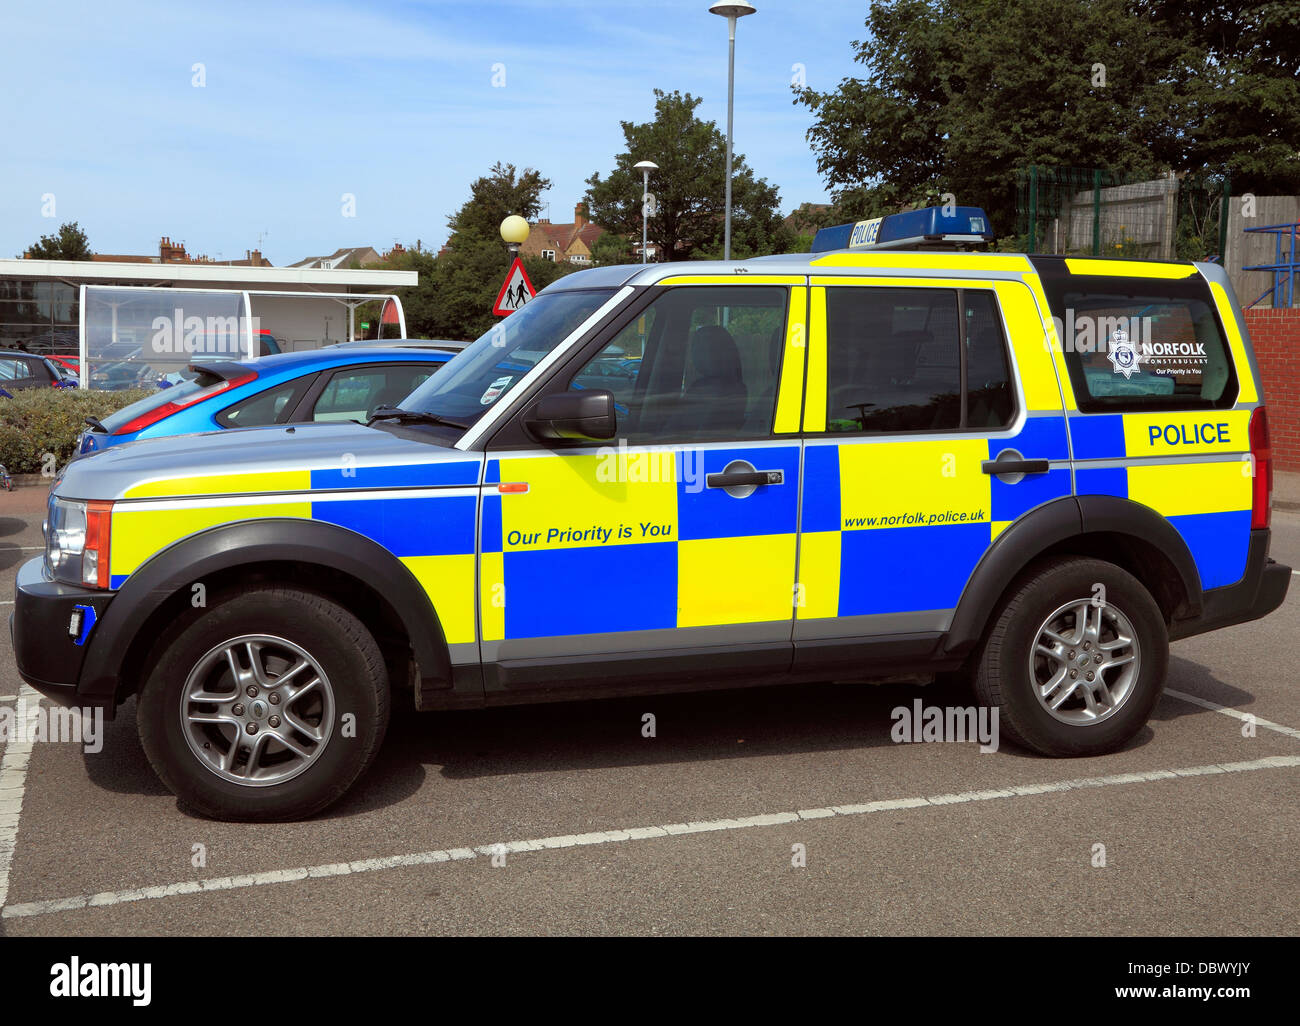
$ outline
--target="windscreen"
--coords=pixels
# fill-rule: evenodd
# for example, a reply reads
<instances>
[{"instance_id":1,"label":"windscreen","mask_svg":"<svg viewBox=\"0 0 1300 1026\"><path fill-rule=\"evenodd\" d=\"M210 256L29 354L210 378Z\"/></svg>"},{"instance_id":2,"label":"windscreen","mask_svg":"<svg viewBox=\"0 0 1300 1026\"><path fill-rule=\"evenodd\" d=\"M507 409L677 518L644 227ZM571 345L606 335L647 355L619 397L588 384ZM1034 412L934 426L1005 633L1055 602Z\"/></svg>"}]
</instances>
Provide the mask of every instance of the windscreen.
<instances>
[{"instance_id":1,"label":"windscreen","mask_svg":"<svg viewBox=\"0 0 1300 1026\"><path fill-rule=\"evenodd\" d=\"M515 387L521 379L611 297L612 290L545 292L486 332L402 402L402 409L433 414L467 428Z\"/></svg>"}]
</instances>

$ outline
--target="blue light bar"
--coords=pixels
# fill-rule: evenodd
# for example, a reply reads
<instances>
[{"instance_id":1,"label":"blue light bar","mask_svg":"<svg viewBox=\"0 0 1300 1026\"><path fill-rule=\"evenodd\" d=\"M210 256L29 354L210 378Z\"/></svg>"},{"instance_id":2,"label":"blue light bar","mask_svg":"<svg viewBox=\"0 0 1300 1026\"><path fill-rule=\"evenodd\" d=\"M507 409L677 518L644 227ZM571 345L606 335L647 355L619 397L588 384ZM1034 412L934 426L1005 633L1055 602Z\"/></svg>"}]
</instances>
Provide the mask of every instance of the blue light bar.
<instances>
[{"instance_id":1,"label":"blue light bar","mask_svg":"<svg viewBox=\"0 0 1300 1026\"><path fill-rule=\"evenodd\" d=\"M857 251L894 249L967 247L993 243L995 239L988 217L980 207L940 207L936 206L818 230L810 252L816 253L848 249Z\"/></svg>"}]
</instances>

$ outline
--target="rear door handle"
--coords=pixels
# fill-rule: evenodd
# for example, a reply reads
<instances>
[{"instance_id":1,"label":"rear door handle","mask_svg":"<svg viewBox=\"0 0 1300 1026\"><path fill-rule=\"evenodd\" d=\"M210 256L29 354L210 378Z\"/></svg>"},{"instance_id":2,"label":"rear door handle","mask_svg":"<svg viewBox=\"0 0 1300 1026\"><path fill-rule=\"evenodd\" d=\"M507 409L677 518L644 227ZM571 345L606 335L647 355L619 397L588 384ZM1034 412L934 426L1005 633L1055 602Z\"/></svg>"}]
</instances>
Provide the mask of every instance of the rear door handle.
<instances>
[{"instance_id":1,"label":"rear door handle","mask_svg":"<svg viewBox=\"0 0 1300 1026\"><path fill-rule=\"evenodd\" d=\"M1045 459L1009 459L1005 460L987 460L982 462L982 469L984 473L992 475L1021 474L1031 475L1048 473L1049 469L1049 461Z\"/></svg>"},{"instance_id":2,"label":"rear door handle","mask_svg":"<svg viewBox=\"0 0 1300 1026\"><path fill-rule=\"evenodd\" d=\"M706 476L706 486L710 488L725 488L747 486L779 485L784 483L783 471L779 470L764 471L715 473Z\"/></svg>"}]
</instances>

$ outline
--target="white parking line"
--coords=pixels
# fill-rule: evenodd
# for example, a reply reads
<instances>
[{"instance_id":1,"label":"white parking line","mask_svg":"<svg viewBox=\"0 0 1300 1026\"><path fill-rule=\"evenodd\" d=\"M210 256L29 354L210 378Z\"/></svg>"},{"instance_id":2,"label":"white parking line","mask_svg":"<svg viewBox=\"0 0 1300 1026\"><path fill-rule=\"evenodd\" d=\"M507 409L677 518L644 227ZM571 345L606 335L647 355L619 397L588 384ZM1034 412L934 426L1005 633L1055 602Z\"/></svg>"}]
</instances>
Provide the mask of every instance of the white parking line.
<instances>
[{"instance_id":1,"label":"white parking line","mask_svg":"<svg viewBox=\"0 0 1300 1026\"><path fill-rule=\"evenodd\" d=\"M1300 739L1300 730L1276 723L1259 717L1254 714L1245 713L1233 708L1220 705L1187 693L1166 687L1164 693L1179 699L1243 721L1250 719L1258 726L1270 729L1296 739Z\"/></svg>"},{"instance_id":2,"label":"white parking line","mask_svg":"<svg viewBox=\"0 0 1300 1026\"><path fill-rule=\"evenodd\" d=\"M7 899L10 872L16 848L16 841L28 767L33 746L33 741L11 741L6 744L3 757L0 761L0 908ZM28 701L28 710L36 708L42 697L28 685L22 684L19 695Z\"/></svg>"},{"instance_id":3,"label":"white parking line","mask_svg":"<svg viewBox=\"0 0 1300 1026\"><path fill-rule=\"evenodd\" d=\"M739 818L612 830L433 851L232 876L185 881L170 884L11 905L0 910L1 918L22 918L212 891L223 891L294 882L306 879L374 872L405 867L471 859L481 855L528 852L609 844L698 833L738 830L829 818L992 800L1209 775L1300 767L1300 756L1274 756L1251 761L1138 772L929 796L886 800L858 804L780 812Z\"/></svg>"}]
</instances>

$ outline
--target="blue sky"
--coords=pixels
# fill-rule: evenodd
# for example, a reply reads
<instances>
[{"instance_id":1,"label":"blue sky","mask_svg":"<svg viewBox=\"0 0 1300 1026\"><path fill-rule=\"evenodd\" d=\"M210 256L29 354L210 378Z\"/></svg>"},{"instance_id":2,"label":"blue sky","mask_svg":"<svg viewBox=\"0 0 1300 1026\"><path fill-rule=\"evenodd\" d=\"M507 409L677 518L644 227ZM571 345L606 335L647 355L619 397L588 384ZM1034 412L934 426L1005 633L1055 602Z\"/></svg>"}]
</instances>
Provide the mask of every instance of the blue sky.
<instances>
[{"instance_id":1,"label":"blue sky","mask_svg":"<svg viewBox=\"0 0 1300 1026\"><path fill-rule=\"evenodd\" d=\"M352 244L388 248L395 239L436 248L446 239L446 218L468 197L468 183L499 160L538 168L555 182L548 196L552 220L568 221L591 172L607 173L623 143L619 120L649 121L655 87L703 96L700 116L726 126L726 22L708 13L708 0L414 0L398 3L299 2L295 0L96 3L24 4L8 8L0 126L6 140L0 201L0 256L12 256L65 221L78 220L99 253L156 253L159 235L185 241L190 253L237 259L266 232L262 251L277 265ZM739 22L737 52L736 145L759 174L780 187L783 211L827 195L805 136L810 120L805 108L792 106L789 88L795 63L804 65L809 85L826 90L855 72L850 41L865 36L866 0L754 0L759 13ZM343 217L344 193L355 196L355 217ZM54 194L55 217L42 217L44 195ZM505 87L492 87L495 64L504 64ZM192 86L195 63L203 64L204 87Z\"/></svg>"}]
</instances>

